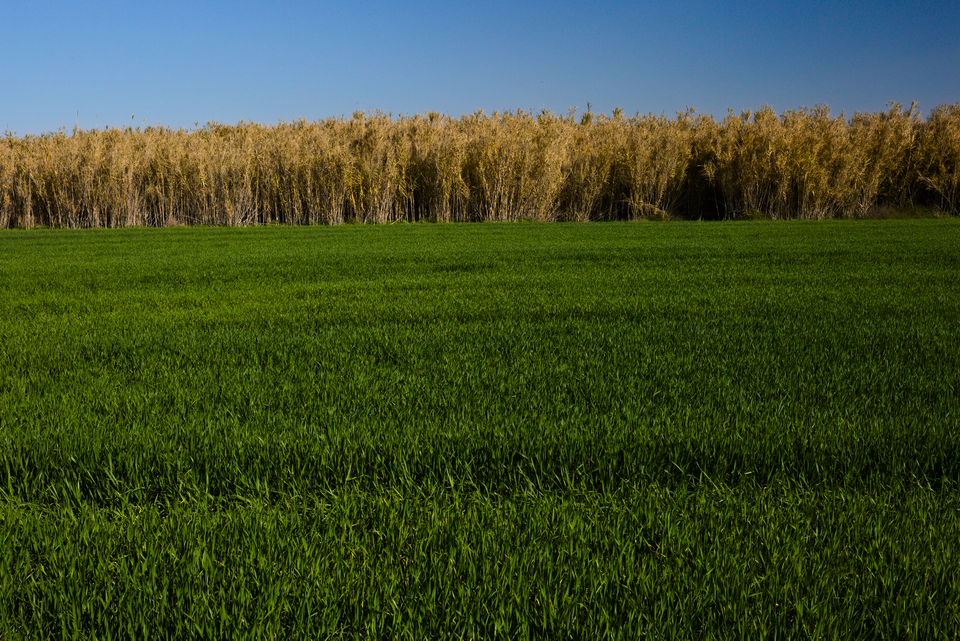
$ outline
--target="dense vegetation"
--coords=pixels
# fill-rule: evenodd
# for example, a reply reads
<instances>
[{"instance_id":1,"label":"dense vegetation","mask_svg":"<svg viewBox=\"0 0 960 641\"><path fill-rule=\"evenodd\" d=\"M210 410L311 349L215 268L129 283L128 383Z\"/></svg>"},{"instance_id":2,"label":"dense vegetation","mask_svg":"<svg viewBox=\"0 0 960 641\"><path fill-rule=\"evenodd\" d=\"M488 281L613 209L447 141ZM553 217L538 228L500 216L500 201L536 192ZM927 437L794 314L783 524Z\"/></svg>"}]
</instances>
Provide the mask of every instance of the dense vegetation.
<instances>
[{"instance_id":1,"label":"dense vegetation","mask_svg":"<svg viewBox=\"0 0 960 641\"><path fill-rule=\"evenodd\" d=\"M279 227L7 231L0 244L0 637L323 638L957 638L960 624L960 224L947 220L794 223Z\"/></svg>"},{"instance_id":2,"label":"dense vegetation","mask_svg":"<svg viewBox=\"0 0 960 641\"><path fill-rule=\"evenodd\" d=\"M939 105L923 120L915 104L907 111L893 104L887 112L832 116L826 106L777 114L768 108L716 120L690 111L674 117L581 114L581 118L520 112L452 118L433 113L395 119L383 114L354 113L352 118L262 126L248 123L229 126L212 123L191 132L157 127L77 131L19 138L9 133L0 140L0 227L120 227L124 226L294 224L407 221L622 220L644 218L798 218L875 217L887 210L920 209L951 214L960 213L960 105Z\"/></svg>"}]
</instances>

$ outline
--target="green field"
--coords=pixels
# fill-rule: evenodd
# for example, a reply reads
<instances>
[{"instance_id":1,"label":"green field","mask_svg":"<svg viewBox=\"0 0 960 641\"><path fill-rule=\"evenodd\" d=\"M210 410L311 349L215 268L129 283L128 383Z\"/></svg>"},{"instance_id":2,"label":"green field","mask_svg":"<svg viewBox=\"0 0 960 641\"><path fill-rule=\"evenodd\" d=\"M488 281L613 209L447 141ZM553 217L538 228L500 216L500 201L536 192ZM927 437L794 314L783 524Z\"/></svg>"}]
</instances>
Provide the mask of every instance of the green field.
<instances>
[{"instance_id":1,"label":"green field","mask_svg":"<svg viewBox=\"0 0 960 641\"><path fill-rule=\"evenodd\" d=\"M957 638L960 634L960 219L720 223L498 224L4 231L0 244L0 639L18 638L572 638Z\"/></svg>"}]
</instances>

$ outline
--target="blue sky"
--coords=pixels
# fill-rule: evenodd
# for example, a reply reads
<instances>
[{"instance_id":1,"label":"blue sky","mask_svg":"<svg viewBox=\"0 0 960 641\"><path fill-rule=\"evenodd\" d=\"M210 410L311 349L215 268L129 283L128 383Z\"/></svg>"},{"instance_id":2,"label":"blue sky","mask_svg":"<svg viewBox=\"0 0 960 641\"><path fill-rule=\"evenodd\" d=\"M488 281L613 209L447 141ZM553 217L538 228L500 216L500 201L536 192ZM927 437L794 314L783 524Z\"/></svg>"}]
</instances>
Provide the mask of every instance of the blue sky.
<instances>
[{"instance_id":1,"label":"blue sky","mask_svg":"<svg viewBox=\"0 0 960 641\"><path fill-rule=\"evenodd\" d=\"M826 102L834 113L885 110L887 103L918 101L924 113L938 104L960 102L960 2L950 1L801 3L681 0L658 2L386 2L359 0L351 3L307 2L62 2L8 0L0 9L0 128L21 135L68 129L151 124L186 129L212 121L230 124L243 120L269 124L300 119L314 120L376 110L401 115L436 111L456 117L466 113L517 110L585 111L588 101L594 111L671 115L688 107L719 117L768 104L778 112Z\"/></svg>"}]
</instances>

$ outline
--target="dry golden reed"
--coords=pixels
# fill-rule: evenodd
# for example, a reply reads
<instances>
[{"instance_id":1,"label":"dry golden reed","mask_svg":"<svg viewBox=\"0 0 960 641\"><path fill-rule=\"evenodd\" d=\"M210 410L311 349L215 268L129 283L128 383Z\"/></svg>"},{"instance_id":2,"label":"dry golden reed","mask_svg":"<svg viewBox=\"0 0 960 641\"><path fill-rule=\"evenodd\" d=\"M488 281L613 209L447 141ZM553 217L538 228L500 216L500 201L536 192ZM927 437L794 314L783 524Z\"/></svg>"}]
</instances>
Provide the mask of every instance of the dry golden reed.
<instances>
[{"instance_id":1,"label":"dry golden reed","mask_svg":"<svg viewBox=\"0 0 960 641\"><path fill-rule=\"evenodd\" d=\"M540 112L475 113L457 119L435 113L396 118L380 113L355 112L351 117L265 126L243 122L231 126L213 123L192 131L159 127L85 130L0 139L0 227L109 227L132 226L379 223L406 221L473 221L731 218L815 219L866 216L885 208L925 207L948 214L960 214L960 105L939 105L924 121L915 103L908 109L893 103L886 112L833 116L825 105L777 114L767 107L717 120L690 110L675 117L607 115Z\"/></svg>"}]
</instances>

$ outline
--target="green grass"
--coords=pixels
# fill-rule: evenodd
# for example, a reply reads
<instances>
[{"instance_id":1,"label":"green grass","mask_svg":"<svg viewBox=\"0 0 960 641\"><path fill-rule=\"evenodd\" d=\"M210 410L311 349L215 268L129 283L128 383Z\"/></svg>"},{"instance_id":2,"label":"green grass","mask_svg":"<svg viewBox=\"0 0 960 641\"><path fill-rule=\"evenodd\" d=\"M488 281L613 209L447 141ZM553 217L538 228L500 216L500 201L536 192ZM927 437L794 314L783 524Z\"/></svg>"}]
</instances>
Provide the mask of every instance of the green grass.
<instances>
[{"instance_id":1,"label":"green grass","mask_svg":"<svg viewBox=\"0 0 960 641\"><path fill-rule=\"evenodd\" d=\"M420 638L676 638L957 637L960 628L960 222L931 219L794 223L275 227L3 232L0 247L0 637L241 636Z\"/></svg>"}]
</instances>

